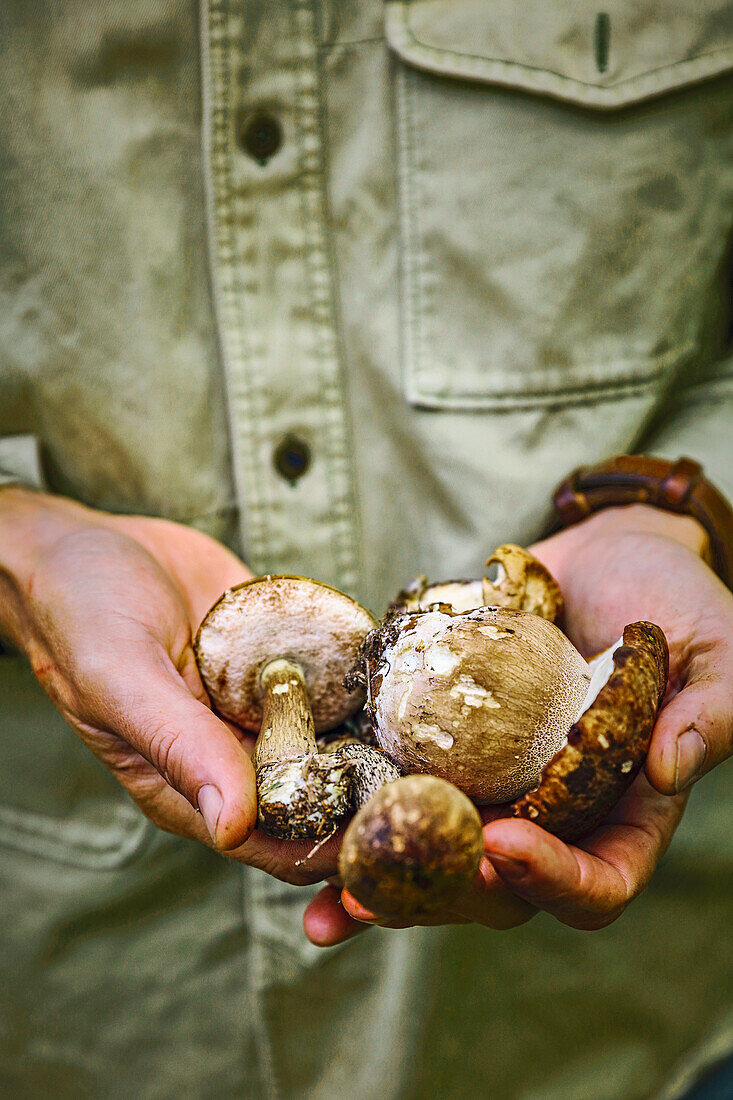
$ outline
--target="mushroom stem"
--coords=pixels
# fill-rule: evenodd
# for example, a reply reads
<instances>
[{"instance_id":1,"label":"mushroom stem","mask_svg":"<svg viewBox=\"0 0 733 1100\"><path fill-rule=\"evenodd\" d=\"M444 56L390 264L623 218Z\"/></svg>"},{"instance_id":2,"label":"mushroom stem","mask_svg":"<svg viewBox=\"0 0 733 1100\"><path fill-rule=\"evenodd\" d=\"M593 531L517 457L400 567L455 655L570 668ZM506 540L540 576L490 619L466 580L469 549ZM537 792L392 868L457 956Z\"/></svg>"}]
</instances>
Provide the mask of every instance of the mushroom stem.
<instances>
[{"instance_id":1,"label":"mushroom stem","mask_svg":"<svg viewBox=\"0 0 733 1100\"><path fill-rule=\"evenodd\" d=\"M265 693L261 728L255 747L253 761L257 771L269 764L303 757L317 752L314 722L302 668L296 663L285 658L278 658L268 663L260 674L260 681Z\"/></svg>"}]
</instances>

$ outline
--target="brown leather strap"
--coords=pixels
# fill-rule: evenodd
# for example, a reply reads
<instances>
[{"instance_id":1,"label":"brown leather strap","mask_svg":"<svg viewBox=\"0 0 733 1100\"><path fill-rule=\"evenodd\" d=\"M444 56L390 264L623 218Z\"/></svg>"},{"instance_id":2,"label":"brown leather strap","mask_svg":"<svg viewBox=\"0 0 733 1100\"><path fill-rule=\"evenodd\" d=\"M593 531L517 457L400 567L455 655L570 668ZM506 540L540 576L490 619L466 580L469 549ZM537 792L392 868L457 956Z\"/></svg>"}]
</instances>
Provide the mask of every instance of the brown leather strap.
<instances>
[{"instance_id":1,"label":"brown leather strap","mask_svg":"<svg viewBox=\"0 0 733 1100\"><path fill-rule=\"evenodd\" d=\"M626 455L613 458L596 466L577 468L556 490L553 498L558 517L556 528L571 526L595 512L607 507L635 503L644 503L661 509L691 516L699 522L709 536L713 566L718 574L729 587L733 588L733 509L724 496L704 477L700 464L689 458L683 457L674 462L646 456Z\"/></svg>"}]
</instances>

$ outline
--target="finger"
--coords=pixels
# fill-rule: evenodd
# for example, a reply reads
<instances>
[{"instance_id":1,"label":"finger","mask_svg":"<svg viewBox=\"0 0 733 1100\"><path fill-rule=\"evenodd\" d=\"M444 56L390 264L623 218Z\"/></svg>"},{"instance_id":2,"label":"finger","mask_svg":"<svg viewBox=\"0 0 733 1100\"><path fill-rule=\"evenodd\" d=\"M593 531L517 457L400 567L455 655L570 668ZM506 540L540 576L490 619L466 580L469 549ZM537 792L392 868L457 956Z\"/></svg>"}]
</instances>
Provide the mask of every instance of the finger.
<instances>
[{"instance_id":1,"label":"finger","mask_svg":"<svg viewBox=\"0 0 733 1100\"><path fill-rule=\"evenodd\" d=\"M681 817L685 801L684 796L673 799L660 795L641 776L635 791L629 793L614 814L615 822L599 830L581 847L567 845L531 822L505 819L488 824L484 830L486 852L497 872L509 888L521 897L573 927L590 929L602 927L617 918L628 904L647 884Z\"/></svg>"},{"instance_id":2,"label":"finger","mask_svg":"<svg viewBox=\"0 0 733 1100\"><path fill-rule=\"evenodd\" d=\"M129 644L115 656L115 663L102 662L104 672L94 691L93 719L104 728L118 735L148 761L173 789L185 797L192 807L201 812L214 845L222 850L235 848L243 843L255 827L257 810L254 770L245 750L228 728L189 690L163 648L152 641L134 646Z\"/></svg>"},{"instance_id":3,"label":"finger","mask_svg":"<svg viewBox=\"0 0 733 1100\"><path fill-rule=\"evenodd\" d=\"M169 785L150 763L126 742L116 735L80 723L69 715L69 719L98 758L107 765L149 819L161 829L211 845L211 838L201 813L197 813L186 799ZM342 834L337 834L318 847L313 840L285 841L267 836L256 829L243 844L224 853L230 858L262 870L275 877L296 885L307 885L331 877L336 869Z\"/></svg>"},{"instance_id":4,"label":"finger","mask_svg":"<svg viewBox=\"0 0 733 1100\"><path fill-rule=\"evenodd\" d=\"M342 902L346 910L355 920L390 928L475 923L497 930L503 930L526 922L536 911L534 907L524 900L515 896L505 885L487 859L482 859L473 889L459 900L436 911L399 920L388 918L369 910L359 902L345 889L342 894Z\"/></svg>"},{"instance_id":5,"label":"finger","mask_svg":"<svg viewBox=\"0 0 733 1100\"><path fill-rule=\"evenodd\" d=\"M525 923L537 912L535 906L525 899L519 897L507 887L487 858L482 858L476 883L473 890L458 902L450 907L450 911L453 915L495 930L504 930Z\"/></svg>"},{"instance_id":6,"label":"finger","mask_svg":"<svg viewBox=\"0 0 733 1100\"><path fill-rule=\"evenodd\" d=\"M211 845L211 838L202 817L180 793L173 789L146 759L117 735L91 726L80 721L70 714L64 714L65 718L80 735L82 739L127 791L149 820L163 830Z\"/></svg>"},{"instance_id":7,"label":"finger","mask_svg":"<svg viewBox=\"0 0 733 1100\"><path fill-rule=\"evenodd\" d=\"M372 925L384 928L395 929L404 929L412 927L426 927L450 924L463 924L470 923L469 919L442 910L432 913L415 915L408 918L400 919L387 917L376 913L366 908L345 889L341 893L341 902L346 911L353 919L366 925Z\"/></svg>"},{"instance_id":8,"label":"finger","mask_svg":"<svg viewBox=\"0 0 733 1100\"><path fill-rule=\"evenodd\" d=\"M668 795L683 791L699 778L733 753L733 702L729 685L733 679L733 666L724 676L720 670L706 666L706 671L697 679L691 680L662 710L657 720L645 767L647 776L657 790Z\"/></svg>"},{"instance_id":9,"label":"finger","mask_svg":"<svg viewBox=\"0 0 733 1100\"><path fill-rule=\"evenodd\" d=\"M342 841L343 831L335 835L322 845L312 839L296 840L284 840L269 836L258 829L254 831L245 844L227 853L230 857L262 870L272 876L297 885L309 885L332 877L337 873L338 854Z\"/></svg>"},{"instance_id":10,"label":"finger","mask_svg":"<svg viewBox=\"0 0 733 1100\"><path fill-rule=\"evenodd\" d=\"M314 945L324 947L337 945L366 930L367 925L352 918L342 905L339 887L327 884L306 907L303 919L303 925L306 936Z\"/></svg>"}]
</instances>

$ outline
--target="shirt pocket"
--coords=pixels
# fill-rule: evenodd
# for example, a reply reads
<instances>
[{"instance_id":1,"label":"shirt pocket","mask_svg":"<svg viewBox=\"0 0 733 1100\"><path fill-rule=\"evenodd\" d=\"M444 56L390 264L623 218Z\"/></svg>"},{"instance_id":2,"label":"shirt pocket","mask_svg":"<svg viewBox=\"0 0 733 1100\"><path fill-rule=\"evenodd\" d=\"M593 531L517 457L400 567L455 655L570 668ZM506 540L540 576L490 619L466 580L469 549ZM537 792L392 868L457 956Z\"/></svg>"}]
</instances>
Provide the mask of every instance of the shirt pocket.
<instances>
[{"instance_id":1,"label":"shirt pocket","mask_svg":"<svg viewBox=\"0 0 733 1100\"><path fill-rule=\"evenodd\" d=\"M731 224L733 108L733 5L725 0L622 0L601 11L579 0L547 4L544 0L418 0L386 4L386 34L395 68L402 280L402 337L406 396L415 405L439 408L497 408L574 402L662 385L697 349Z\"/></svg>"},{"instance_id":2,"label":"shirt pocket","mask_svg":"<svg viewBox=\"0 0 733 1100\"><path fill-rule=\"evenodd\" d=\"M0 793L0 846L41 859L89 870L107 871L127 864L147 844L153 828L113 778L77 738L46 697L23 658L6 652L0 655L0 752L2 756L2 789Z\"/></svg>"}]
</instances>

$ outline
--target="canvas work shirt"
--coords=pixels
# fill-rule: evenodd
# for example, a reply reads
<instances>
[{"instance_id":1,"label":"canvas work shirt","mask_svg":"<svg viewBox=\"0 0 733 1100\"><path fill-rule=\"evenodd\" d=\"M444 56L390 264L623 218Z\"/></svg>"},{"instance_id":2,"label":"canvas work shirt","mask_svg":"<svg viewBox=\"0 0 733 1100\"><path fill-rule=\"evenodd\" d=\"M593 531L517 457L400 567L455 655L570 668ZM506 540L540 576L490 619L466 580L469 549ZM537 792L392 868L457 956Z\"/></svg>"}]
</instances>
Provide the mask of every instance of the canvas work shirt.
<instances>
[{"instance_id":1,"label":"canvas work shirt","mask_svg":"<svg viewBox=\"0 0 733 1100\"><path fill-rule=\"evenodd\" d=\"M598 10L582 0L413 0L133 0L6 0L0 7L0 460L4 480L26 480L111 512L153 514L198 527L236 549L254 571L306 573L346 590L378 613L415 572L438 578L479 575L486 555L503 540L529 542L543 532L551 487L574 466L626 451L695 456L728 495L733 495L729 245L733 237L733 6L730 0L621 0ZM542 916L507 934L478 929L375 932L327 952L307 944L299 921L309 895L153 828L57 716L18 657L0 656L0 907L3 996L0 1011L0 1090L6 1096L275 1098L605 1100L679 1095L697 1066L733 1050L731 780L723 768L703 782L653 883L618 924L586 935Z\"/></svg>"}]
</instances>

